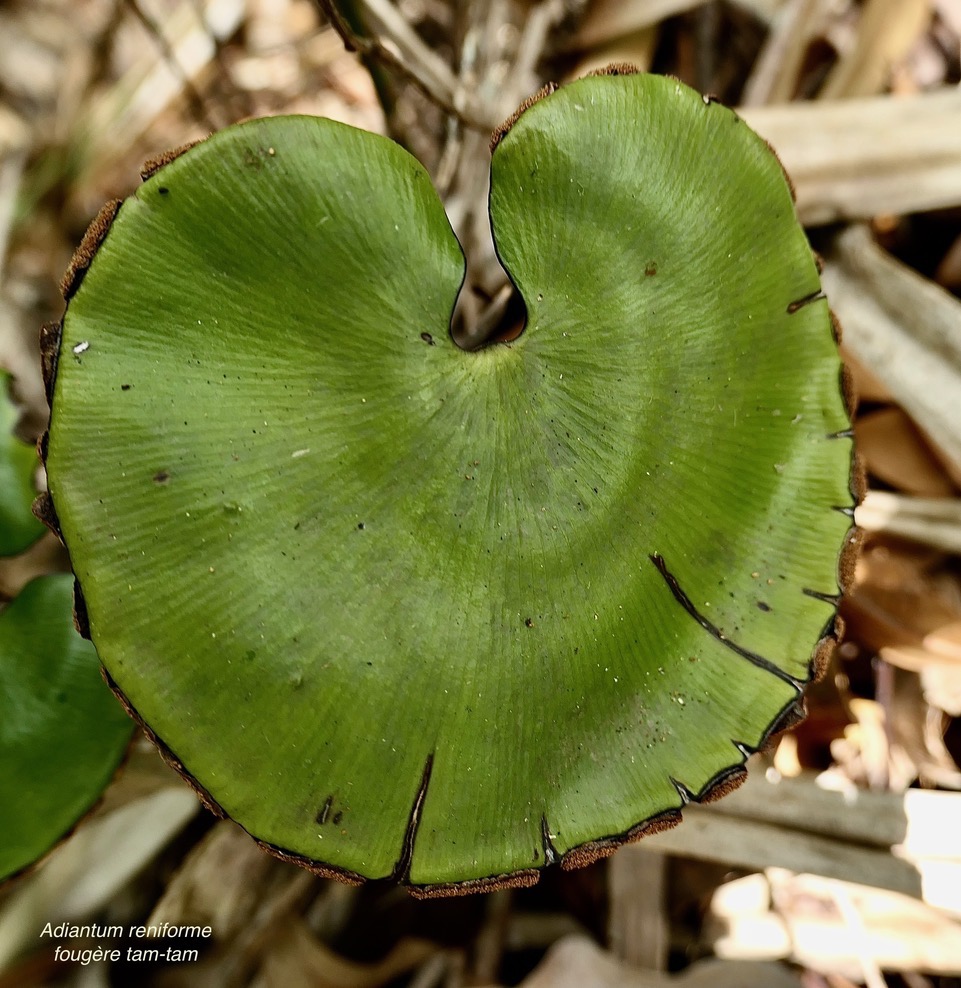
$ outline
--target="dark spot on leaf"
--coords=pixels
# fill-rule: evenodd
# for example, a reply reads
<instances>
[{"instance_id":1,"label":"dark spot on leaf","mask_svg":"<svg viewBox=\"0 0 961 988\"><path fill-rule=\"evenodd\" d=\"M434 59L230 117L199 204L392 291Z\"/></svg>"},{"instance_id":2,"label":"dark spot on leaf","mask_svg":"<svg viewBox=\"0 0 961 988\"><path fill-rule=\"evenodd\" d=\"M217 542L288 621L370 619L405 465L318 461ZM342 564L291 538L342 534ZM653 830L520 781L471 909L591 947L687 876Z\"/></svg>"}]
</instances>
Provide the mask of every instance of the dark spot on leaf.
<instances>
[{"instance_id":1,"label":"dark spot on leaf","mask_svg":"<svg viewBox=\"0 0 961 988\"><path fill-rule=\"evenodd\" d=\"M765 602L759 600L755 603L759 609L764 612L770 612L772 607Z\"/></svg>"},{"instance_id":2,"label":"dark spot on leaf","mask_svg":"<svg viewBox=\"0 0 961 988\"><path fill-rule=\"evenodd\" d=\"M654 277L657 273L657 262L652 260L647 262L644 273L646 277Z\"/></svg>"},{"instance_id":3,"label":"dark spot on leaf","mask_svg":"<svg viewBox=\"0 0 961 988\"><path fill-rule=\"evenodd\" d=\"M161 195L166 195L169 193L169 189L166 187L159 187L157 192Z\"/></svg>"},{"instance_id":4,"label":"dark spot on leaf","mask_svg":"<svg viewBox=\"0 0 961 988\"><path fill-rule=\"evenodd\" d=\"M420 334L420 339L429 345L436 345L434 339L430 333L425 331Z\"/></svg>"},{"instance_id":5,"label":"dark spot on leaf","mask_svg":"<svg viewBox=\"0 0 961 988\"><path fill-rule=\"evenodd\" d=\"M531 628L535 625L534 624L532 617L527 617L524 622L526 627Z\"/></svg>"},{"instance_id":6,"label":"dark spot on leaf","mask_svg":"<svg viewBox=\"0 0 961 988\"><path fill-rule=\"evenodd\" d=\"M132 385L128 384L124 384L120 386L122 391L127 391L131 389Z\"/></svg>"},{"instance_id":7,"label":"dark spot on leaf","mask_svg":"<svg viewBox=\"0 0 961 988\"><path fill-rule=\"evenodd\" d=\"M363 522L359 522L357 526L358 530L364 530L365 528L365 523Z\"/></svg>"},{"instance_id":8,"label":"dark spot on leaf","mask_svg":"<svg viewBox=\"0 0 961 988\"><path fill-rule=\"evenodd\" d=\"M343 811L339 811L334 814L333 818L333 822L335 825L339 825L343 817Z\"/></svg>"},{"instance_id":9,"label":"dark spot on leaf","mask_svg":"<svg viewBox=\"0 0 961 988\"><path fill-rule=\"evenodd\" d=\"M159 485L163 485L167 484L170 478L169 472L165 470L160 470L153 477L154 482Z\"/></svg>"}]
</instances>

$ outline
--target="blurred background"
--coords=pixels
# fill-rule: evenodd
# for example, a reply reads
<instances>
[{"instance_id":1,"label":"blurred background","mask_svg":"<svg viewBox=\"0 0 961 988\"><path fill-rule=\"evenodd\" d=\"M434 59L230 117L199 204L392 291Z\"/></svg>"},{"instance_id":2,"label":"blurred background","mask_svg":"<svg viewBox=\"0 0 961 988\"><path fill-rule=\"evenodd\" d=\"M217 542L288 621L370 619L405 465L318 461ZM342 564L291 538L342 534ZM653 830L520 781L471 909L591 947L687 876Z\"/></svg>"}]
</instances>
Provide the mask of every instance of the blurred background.
<instances>
[{"instance_id":1,"label":"blurred background","mask_svg":"<svg viewBox=\"0 0 961 988\"><path fill-rule=\"evenodd\" d=\"M824 285L844 332L844 354L860 397L855 429L870 488L856 518L866 537L854 587L841 607L847 630L825 677L809 690L807 721L753 761L749 784L714 807L689 807L685 823L576 873L547 872L536 888L427 903L377 883L353 890L265 856L234 824L213 819L142 738L92 817L39 868L0 890L0 986L320 986L324 988L511 986L530 988L697 986L716 988L947 988L961 985L961 155L961 0L397 0L75 0L0 0L0 366L10 371L21 439L34 441L46 423L37 329L63 312L57 284L83 231L105 200L131 194L144 160L248 116L294 112L327 116L395 137L428 166L472 263L460 313L469 325L498 302L499 272L492 269L485 210L489 131L547 80L561 81L615 61L673 75L735 108L774 146L795 183L799 214L824 262ZM196 961L184 964L62 964L40 929L58 921L210 925ZM51 535L26 553L0 563L0 596L11 600L30 576L66 565Z\"/></svg>"}]
</instances>

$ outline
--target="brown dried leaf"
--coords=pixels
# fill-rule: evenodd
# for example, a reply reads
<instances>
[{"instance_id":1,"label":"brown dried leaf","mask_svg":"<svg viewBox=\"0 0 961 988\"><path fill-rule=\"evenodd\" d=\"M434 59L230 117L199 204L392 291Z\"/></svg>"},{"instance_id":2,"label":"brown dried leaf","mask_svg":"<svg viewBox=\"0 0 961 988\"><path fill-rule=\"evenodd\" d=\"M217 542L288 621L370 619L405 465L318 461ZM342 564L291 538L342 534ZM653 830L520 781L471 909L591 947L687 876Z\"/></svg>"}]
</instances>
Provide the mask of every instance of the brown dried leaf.
<instances>
[{"instance_id":1,"label":"brown dried leaf","mask_svg":"<svg viewBox=\"0 0 961 988\"><path fill-rule=\"evenodd\" d=\"M891 406L860 417L855 423L856 442L869 474L910 494L928 497L943 497L955 493L955 486L945 474L940 464L909 417L899 407Z\"/></svg>"},{"instance_id":2,"label":"brown dried leaf","mask_svg":"<svg viewBox=\"0 0 961 988\"><path fill-rule=\"evenodd\" d=\"M843 739L832 743L831 752L852 781L876 789L889 788L898 792L906 789L917 776L916 762L911 759L889 739L885 709L876 701L860 698L851 698L851 710L856 722L847 728Z\"/></svg>"},{"instance_id":3,"label":"brown dried leaf","mask_svg":"<svg viewBox=\"0 0 961 988\"><path fill-rule=\"evenodd\" d=\"M849 639L880 655L887 663L920 676L925 703L954 715L961 714L961 588L951 570L931 566L932 560L903 547L898 550L876 541L867 546L858 564L856 585L842 604ZM943 745L939 734L935 741L920 744L942 769L953 771L953 765L943 759ZM927 724L928 712L924 706L914 710L918 724ZM908 749L917 748L918 731L912 728ZM917 694L912 682L910 693Z\"/></svg>"},{"instance_id":4,"label":"brown dried leaf","mask_svg":"<svg viewBox=\"0 0 961 988\"><path fill-rule=\"evenodd\" d=\"M861 573L865 576L845 598L843 609L848 637L855 639L875 652L887 647L909 647L926 650L941 660L961 662L961 612L938 596L934 588L918 570L912 582L888 588L879 585L870 579L870 562L861 565Z\"/></svg>"}]
</instances>

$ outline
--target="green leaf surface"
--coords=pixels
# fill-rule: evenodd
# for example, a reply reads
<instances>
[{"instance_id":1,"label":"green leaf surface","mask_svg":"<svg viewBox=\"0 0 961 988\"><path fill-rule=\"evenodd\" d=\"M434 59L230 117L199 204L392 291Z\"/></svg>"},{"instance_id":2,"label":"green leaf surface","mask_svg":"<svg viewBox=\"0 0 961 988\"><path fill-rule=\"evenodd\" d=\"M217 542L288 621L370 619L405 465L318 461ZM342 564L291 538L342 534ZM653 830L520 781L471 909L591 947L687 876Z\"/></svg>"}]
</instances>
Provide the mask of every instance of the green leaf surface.
<instances>
[{"instance_id":1,"label":"green leaf surface","mask_svg":"<svg viewBox=\"0 0 961 988\"><path fill-rule=\"evenodd\" d=\"M0 871L0 880L21 871L51 849L96 802L121 760L132 731L132 723L103 682L93 645L76 635L72 622L72 578L65 574L38 578L27 585L0 614Z\"/></svg>"},{"instance_id":2,"label":"green leaf surface","mask_svg":"<svg viewBox=\"0 0 961 988\"><path fill-rule=\"evenodd\" d=\"M528 327L516 341L466 353L451 342L448 322L465 271L462 254L424 169L390 141L324 120L298 117L251 121L218 134L157 172L121 208L65 316L47 464L51 491L87 604L93 641L118 688L201 786L260 841L351 875L437 886L530 871L670 813L727 777L795 704L815 645L832 618L839 550L848 527L850 443L830 317L782 169L765 144L730 112L669 79L641 75L584 79L533 105L508 131L493 153L491 215L498 252L528 306Z\"/></svg>"},{"instance_id":3,"label":"green leaf surface","mask_svg":"<svg viewBox=\"0 0 961 988\"><path fill-rule=\"evenodd\" d=\"M0 370L0 556L14 555L24 551L43 534L44 528L32 514L31 507L36 494L32 478L38 467L37 455L33 446L18 439L13 433L17 418L16 412L9 398L9 376Z\"/></svg>"}]
</instances>

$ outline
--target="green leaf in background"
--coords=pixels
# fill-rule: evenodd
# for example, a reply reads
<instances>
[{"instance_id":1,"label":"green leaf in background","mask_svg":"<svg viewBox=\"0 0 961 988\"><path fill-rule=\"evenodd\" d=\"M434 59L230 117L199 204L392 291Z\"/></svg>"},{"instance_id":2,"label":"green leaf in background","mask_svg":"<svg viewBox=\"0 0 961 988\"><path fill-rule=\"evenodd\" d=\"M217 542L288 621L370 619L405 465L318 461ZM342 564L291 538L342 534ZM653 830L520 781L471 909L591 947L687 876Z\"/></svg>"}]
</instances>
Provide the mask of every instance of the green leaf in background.
<instances>
[{"instance_id":1,"label":"green leaf in background","mask_svg":"<svg viewBox=\"0 0 961 988\"><path fill-rule=\"evenodd\" d=\"M12 433L16 422L16 412L9 398L9 376L0 370L0 557L14 555L24 551L44 534L44 528L32 514L31 506L36 494L33 478L38 466L37 454L33 445L22 442Z\"/></svg>"},{"instance_id":2,"label":"green leaf in background","mask_svg":"<svg viewBox=\"0 0 961 988\"><path fill-rule=\"evenodd\" d=\"M670 79L635 75L583 79L534 104L502 136L493 154L491 214L499 254L527 304L528 327L516 341L466 353L451 342L448 322L465 271L462 254L424 169L390 141L322 119L294 117L253 121L221 132L161 169L122 205L85 275L89 240L68 294L47 461L51 492L87 605L93 641L119 689L200 786L261 842L345 879L392 877L434 892L533 881L545 863L583 864L645 828L673 822L684 800L714 794L796 706L814 647L833 618L839 551L848 528L850 444L832 321L778 160L736 116Z\"/></svg>"},{"instance_id":3,"label":"green leaf in background","mask_svg":"<svg viewBox=\"0 0 961 988\"><path fill-rule=\"evenodd\" d=\"M94 647L77 635L72 622L72 577L66 574L35 578L0 614L0 862L0 880L18 872L50 850L95 803L117 769L131 734L133 725L102 680Z\"/></svg>"}]
</instances>

